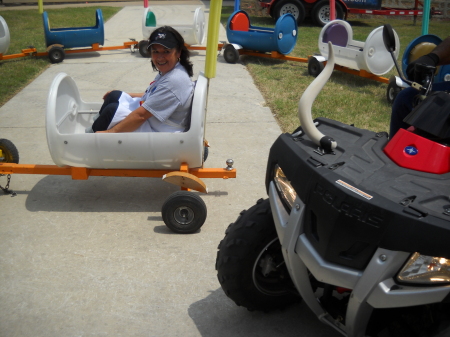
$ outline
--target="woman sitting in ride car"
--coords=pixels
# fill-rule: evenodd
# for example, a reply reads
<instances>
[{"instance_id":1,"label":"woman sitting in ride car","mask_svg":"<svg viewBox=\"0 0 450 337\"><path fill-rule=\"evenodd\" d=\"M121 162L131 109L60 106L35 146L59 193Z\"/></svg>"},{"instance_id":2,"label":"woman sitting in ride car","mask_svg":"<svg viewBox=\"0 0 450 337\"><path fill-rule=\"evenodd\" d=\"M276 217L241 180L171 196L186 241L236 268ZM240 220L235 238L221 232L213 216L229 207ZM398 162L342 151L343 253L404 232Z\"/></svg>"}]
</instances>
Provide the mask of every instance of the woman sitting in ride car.
<instances>
[{"instance_id":1,"label":"woman sitting in ride car","mask_svg":"<svg viewBox=\"0 0 450 337\"><path fill-rule=\"evenodd\" d=\"M174 29L168 26L163 26L153 31L150 36L148 48L151 55L152 68L159 73L143 93L126 93L122 91L114 90L105 94L103 104L93 124L86 132L105 133L132 132L183 132L188 126L194 88L194 82L189 78L193 76L193 66L189 59L189 52L185 46L183 37Z\"/></svg>"}]
</instances>

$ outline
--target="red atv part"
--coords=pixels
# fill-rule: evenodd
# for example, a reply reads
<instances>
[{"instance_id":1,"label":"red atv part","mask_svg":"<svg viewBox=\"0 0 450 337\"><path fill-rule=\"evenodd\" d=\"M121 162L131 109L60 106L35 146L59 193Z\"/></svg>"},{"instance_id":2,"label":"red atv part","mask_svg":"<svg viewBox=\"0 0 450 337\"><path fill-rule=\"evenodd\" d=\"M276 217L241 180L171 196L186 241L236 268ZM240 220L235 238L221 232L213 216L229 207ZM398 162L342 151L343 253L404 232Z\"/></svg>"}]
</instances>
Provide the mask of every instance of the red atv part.
<instances>
[{"instance_id":1,"label":"red atv part","mask_svg":"<svg viewBox=\"0 0 450 337\"><path fill-rule=\"evenodd\" d=\"M414 170L436 174L441 174L450 172L450 148L444 145L435 142L420 136L412 132L414 128L410 127L408 130L400 129L390 141L383 150L386 155L399 166Z\"/></svg>"}]
</instances>

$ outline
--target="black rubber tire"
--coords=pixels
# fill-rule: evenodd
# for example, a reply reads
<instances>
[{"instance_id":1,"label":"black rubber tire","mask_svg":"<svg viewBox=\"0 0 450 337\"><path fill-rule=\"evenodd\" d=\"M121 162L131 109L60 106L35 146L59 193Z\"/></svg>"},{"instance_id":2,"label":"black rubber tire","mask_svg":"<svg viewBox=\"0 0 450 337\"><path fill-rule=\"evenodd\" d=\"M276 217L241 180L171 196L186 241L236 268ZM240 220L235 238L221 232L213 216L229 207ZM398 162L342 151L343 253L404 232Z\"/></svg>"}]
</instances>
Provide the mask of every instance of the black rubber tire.
<instances>
[{"instance_id":1,"label":"black rubber tire","mask_svg":"<svg viewBox=\"0 0 450 337\"><path fill-rule=\"evenodd\" d=\"M199 230L206 220L207 214L207 208L202 198L192 192L184 191L178 191L169 196L164 203L162 207L162 218L167 227L176 233L187 234L193 233Z\"/></svg>"},{"instance_id":2,"label":"black rubber tire","mask_svg":"<svg viewBox=\"0 0 450 337\"><path fill-rule=\"evenodd\" d=\"M151 57L150 53L147 48L149 42L146 40L141 40L138 44L139 52L141 56L145 58L149 58Z\"/></svg>"},{"instance_id":3,"label":"black rubber tire","mask_svg":"<svg viewBox=\"0 0 450 337\"><path fill-rule=\"evenodd\" d=\"M6 163L14 163L18 164L19 162L19 154L17 149L14 144L10 141L6 139L0 139L0 150L2 151L3 159L0 159L0 164L1 162Z\"/></svg>"},{"instance_id":4,"label":"black rubber tire","mask_svg":"<svg viewBox=\"0 0 450 337\"><path fill-rule=\"evenodd\" d=\"M216 269L218 273L218 279L226 295L238 305L243 306L250 310L257 310L266 311L281 309L300 301L301 299L295 290L285 265L271 212L269 200L260 199L256 204L247 211L242 211L236 222L231 224L225 232L226 236L219 244L216 262ZM264 275L262 271L263 267L274 268Z\"/></svg>"},{"instance_id":5,"label":"black rubber tire","mask_svg":"<svg viewBox=\"0 0 450 337\"><path fill-rule=\"evenodd\" d=\"M205 146L204 147L203 162L206 162L207 159L209 154L209 147Z\"/></svg>"},{"instance_id":6,"label":"black rubber tire","mask_svg":"<svg viewBox=\"0 0 450 337\"><path fill-rule=\"evenodd\" d=\"M296 0L280 0L276 2L273 12L275 20L278 20L281 16L285 14L290 13L294 16L297 22L297 25L300 25L304 21L306 14L305 7L300 1Z\"/></svg>"},{"instance_id":7,"label":"black rubber tire","mask_svg":"<svg viewBox=\"0 0 450 337\"><path fill-rule=\"evenodd\" d=\"M330 13L329 0L321 0L315 4L311 11L311 15L313 22L320 27L325 26L330 20ZM344 11L341 5L337 2L335 2L336 19L344 19Z\"/></svg>"},{"instance_id":8,"label":"black rubber tire","mask_svg":"<svg viewBox=\"0 0 450 337\"><path fill-rule=\"evenodd\" d=\"M322 72L324 68L324 64L318 60L314 57L310 57L308 61L308 74L314 77L316 77Z\"/></svg>"},{"instance_id":9,"label":"black rubber tire","mask_svg":"<svg viewBox=\"0 0 450 337\"><path fill-rule=\"evenodd\" d=\"M58 46L55 46L51 47L48 53L48 55L50 62L54 64L57 63L61 63L65 58L65 53L63 48Z\"/></svg>"},{"instance_id":10,"label":"black rubber tire","mask_svg":"<svg viewBox=\"0 0 450 337\"><path fill-rule=\"evenodd\" d=\"M273 6L272 5L269 9L269 14L272 19L276 20Z\"/></svg>"},{"instance_id":11,"label":"black rubber tire","mask_svg":"<svg viewBox=\"0 0 450 337\"><path fill-rule=\"evenodd\" d=\"M226 62L228 63L235 64L239 59L239 51L235 49L234 45L228 44L225 48L223 52L223 56Z\"/></svg>"},{"instance_id":12,"label":"black rubber tire","mask_svg":"<svg viewBox=\"0 0 450 337\"><path fill-rule=\"evenodd\" d=\"M390 81L387 88L386 95L386 96L388 103L392 105L399 92L402 90L394 81Z\"/></svg>"}]
</instances>

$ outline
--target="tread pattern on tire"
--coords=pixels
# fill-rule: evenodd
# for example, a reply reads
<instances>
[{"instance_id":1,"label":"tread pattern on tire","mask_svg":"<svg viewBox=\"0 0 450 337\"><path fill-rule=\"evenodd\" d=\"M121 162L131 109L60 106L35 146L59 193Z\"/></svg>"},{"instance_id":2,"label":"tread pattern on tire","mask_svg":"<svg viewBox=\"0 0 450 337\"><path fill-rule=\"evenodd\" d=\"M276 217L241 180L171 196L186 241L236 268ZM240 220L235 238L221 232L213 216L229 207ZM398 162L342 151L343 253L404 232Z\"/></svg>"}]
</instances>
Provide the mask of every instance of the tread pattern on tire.
<instances>
[{"instance_id":1,"label":"tread pattern on tire","mask_svg":"<svg viewBox=\"0 0 450 337\"><path fill-rule=\"evenodd\" d=\"M265 294L258 290L254 284L252 278L252 270L255 260L264 247L277 236L268 198L267 200L260 199L251 209L242 211L236 221L228 226L225 232L226 236L219 244L216 262L216 269L218 272L218 279L226 295L234 301L239 306L243 306L251 311L255 310L268 311L284 308L293 303L300 301L300 297L291 292L286 292L281 295L273 296Z\"/></svg>"},{"instance_id":2,"label":"tread pattern on tire","mask_svg":"<svg viewBox=\"0 0 450 337\"><path fill-rule=\"evenodd\" d=\"M9 159L7 162L19 164L19 155L18 151L16 147L10 140L6 139L0 139L0 148L2 151L4 156Z\"/></svg>"},{"instance_id":3,"label":"tread pattern on tire","mask_svg":"<svg viewBox=\"0 0 450 337\"><path fill-rule=\"evenodd\" d=\"M301 1L295 0L280 0L276 2L273 12L274 10L274 15L276 20L277 20L282 16L280 12L283 6L287 4L291 4L297 7L298 11L299 11L298 16L296 19L297 25L298 25L302 24L304 20L306 15L306 11L304 6Z\"/></svg>"},{"instance_id":4,"label":"tread pattern on tire","mask_svg":"<svg viewBox=\"0 0 450 337\"><path fill-rule=\"evenodd\" d=\"M177 233L184 234L190 234L195 232L199 230L204 223L207 216L207 212L206 205L202 199L202 198L197 195L187 191L179 191L172 194L167 198L162 207L162 217L164 222L168 228ZM191 204L191 208L198 208L197 211L193 209L195 213L195 217L192 223L188 225L181 225L176 223L176 220L173 219L173 215L174 209L172 204L175 199L183 199L184 198L186 203Z\"/></svg>"}]
</instances>

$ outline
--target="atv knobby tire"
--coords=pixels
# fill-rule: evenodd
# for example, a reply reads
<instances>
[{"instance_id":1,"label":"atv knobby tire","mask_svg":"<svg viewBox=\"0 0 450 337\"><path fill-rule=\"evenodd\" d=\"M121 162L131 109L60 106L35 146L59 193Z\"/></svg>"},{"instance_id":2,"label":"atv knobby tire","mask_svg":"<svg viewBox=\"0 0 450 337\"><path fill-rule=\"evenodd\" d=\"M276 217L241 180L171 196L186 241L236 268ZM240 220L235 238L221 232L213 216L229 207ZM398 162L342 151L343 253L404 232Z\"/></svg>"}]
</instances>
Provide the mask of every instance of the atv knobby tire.
<instances>
[{"instance_id":1,"label":"atv knobby tire","mask_svg":"<svg viewBox=\"0 0 450 337\"><path fill-rule=\"evenodd\" d=\"M284 262L271 211L269 200L260 199L257 203L247 211L243 211L236 221L227 228L225 238L220 242L216 262L216 269L218 273L218 279L226 295L238 305L243 306L250 310L268 311L283 308L300 300L299 296L295 290Z\"/></svg>"}]
</instances>

